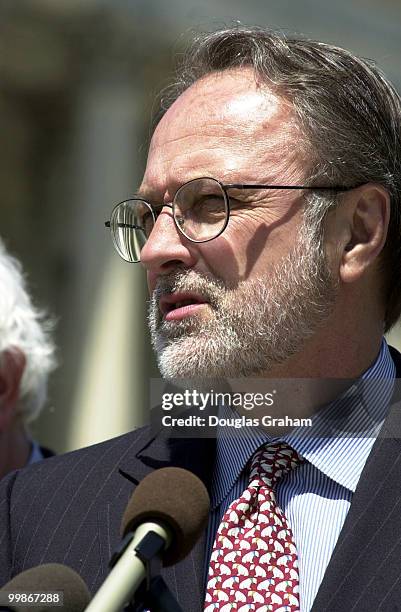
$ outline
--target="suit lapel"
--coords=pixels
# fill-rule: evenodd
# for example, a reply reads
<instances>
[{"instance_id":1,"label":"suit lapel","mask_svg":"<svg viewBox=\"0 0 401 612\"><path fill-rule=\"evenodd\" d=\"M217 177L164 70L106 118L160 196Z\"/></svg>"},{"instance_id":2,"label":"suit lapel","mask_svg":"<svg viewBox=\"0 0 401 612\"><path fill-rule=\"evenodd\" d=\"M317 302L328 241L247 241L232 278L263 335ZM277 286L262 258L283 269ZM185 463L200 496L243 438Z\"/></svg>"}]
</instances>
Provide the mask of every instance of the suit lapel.
<instances>
[{"instance_id":1,"label":"suit lapel","mask_svg":"<svg viewBox=\"0 0 401 612\"><path fill-rule=\"evenodd\" d=\"M125 490L118 497L118 504L114 498L98 512L101 568L95 588L98 588L108 573L108 566L111 555L119 546L121 539L119 531L122 515L130 497L141 480L155 469L171 466L184 468L194 473L203 481L208 490L210 490L210 481L213 470L215 439L197 439L189 438L179 439L167 438L162 432L155 436L149 435L138 451L121 462L115 481L113 498L118 487ZM201 611L203 602L203 576L205 545L205 532L187 557L174 566L162 569L162 576L184 610Z\"/></svg>"},{"instance_id":2,"label":"suit lapel","mask_svg":"<svg viewBox=\"0 0 401 612\"><path fill-rule=\"evenodd\" d=\"M332 612L354 611L375 612L380 609L398 609L401 585L394 591L394 586L399 578L401 551L401 502L399 491L401 480L401 464L400 415L401 407L398 402L392 408L381 433L375 443L363 471L337 544L312 608L312 612L321 612L325 610Z\"/></svg>"},{"instance_id":3,"label":"suit lapel","mask_svg":"<svg viewBox=\"0 0 401 612\"><path fill-rule=\"evenodd\" d=\"M154 443L140 453L138 457L144 464L153 466L157 468L170 466L179 467L189 470L201 479L210 492L210 482L213 471L215 440L198 438L169 439L159 435ZM200 612L203 607L203 573L205 550L205 531L188 556L179 563L171 567L162 569L162 576L177 599L183 610L191 610L191 612Z\"/></svg>"}]
</instances>

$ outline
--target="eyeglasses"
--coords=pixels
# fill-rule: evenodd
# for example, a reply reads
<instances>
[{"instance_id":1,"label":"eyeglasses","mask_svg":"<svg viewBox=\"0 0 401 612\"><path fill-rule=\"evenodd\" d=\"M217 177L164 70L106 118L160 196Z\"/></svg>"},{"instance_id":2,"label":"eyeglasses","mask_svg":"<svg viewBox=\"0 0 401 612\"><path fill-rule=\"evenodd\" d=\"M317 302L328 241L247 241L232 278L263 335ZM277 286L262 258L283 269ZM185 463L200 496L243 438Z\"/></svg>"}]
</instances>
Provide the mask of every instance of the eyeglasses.
<instances>
[{"instance_id":1,"label":"eyeglasses","mask_svg":"<svg viewBox=\"0 0 401 612\"><path fill-rule=\"evenodd\" d=\"M111 214L110 220L105 222L105 226L110 228L112 238L115 249L124 260L131 263L136 263L140 261L140 253L151 233L158 216L164 206L171 208L175 224L180 233L193 243L203 243L217 238L226 229L230 216L230 211L238 207L247 206L245 202L231 202L227 191L231 189L246 190L268 189L275 190L322 190L338 192L351 190L356 187L332 186L295 186L248 184L224 184L217 180L212 178L203 177L194 179L184 184L177 190L171 204L165 204L155 207L144 199L138 198L129 199L121 202L115 206Z\"/></svg>"}]
</instances>

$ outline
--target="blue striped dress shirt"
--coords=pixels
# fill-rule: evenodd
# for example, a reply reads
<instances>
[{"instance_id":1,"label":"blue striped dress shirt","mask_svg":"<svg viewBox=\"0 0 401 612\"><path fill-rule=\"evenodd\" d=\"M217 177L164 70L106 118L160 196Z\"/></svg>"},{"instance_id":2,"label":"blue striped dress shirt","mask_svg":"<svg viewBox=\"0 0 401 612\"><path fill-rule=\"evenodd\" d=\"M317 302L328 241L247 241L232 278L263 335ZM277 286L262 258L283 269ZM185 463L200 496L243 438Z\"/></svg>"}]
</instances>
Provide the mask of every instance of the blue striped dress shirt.
<instances>
[{"instance_id":1,"label":"blue striped dress shirt","mask_svg":"<svg viewBox=\"0 0 401 612\"><path fill-rule=\"evenodd\" d=\"M342 528L363 468L388 411L395 380L395 366L384 338L380 352L375 362L347 392L319 412L309 431L295 430L281 438L270 438L263 430L235 429L235 440L220 429L217 440L216 457L211 495L211 512L208 526L205 577L206 582L209 561L216 533L221 519L231 502L239 498L248 485L248 463L258 447L270 442L286 441L306 460L301 466L291 472L278 483L276 493L278 503L285 513L296 543L299 559L300 592L301 612L309 612L312 606ZM333 432L333 423L340 424L339 428ZM328 435L327 422L331 424Z\"/></svg>"}]
</instances>

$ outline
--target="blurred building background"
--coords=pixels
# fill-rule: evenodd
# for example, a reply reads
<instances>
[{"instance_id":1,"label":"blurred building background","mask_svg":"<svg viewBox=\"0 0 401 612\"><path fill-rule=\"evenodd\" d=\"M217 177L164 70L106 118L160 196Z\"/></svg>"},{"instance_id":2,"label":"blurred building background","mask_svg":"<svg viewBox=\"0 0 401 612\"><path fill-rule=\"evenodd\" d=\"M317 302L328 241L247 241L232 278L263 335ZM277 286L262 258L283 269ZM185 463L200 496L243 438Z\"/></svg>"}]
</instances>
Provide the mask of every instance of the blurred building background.
<instances>
[{"instance_id":1,"label":"blurred building background","mask_svg":"<svg viewBox=\"0 0 401 612\"><path fill-rule=\"evenodd\" d=\"M151 109L156 92L170 80L175 59L191 36L191 30L213 29L238 20L245 24L269 25L285 31L297 32L344 46L361 55L374 59L401 90L401 2L395 0L247 0L26 0L1 0L0 7L0 183L1 237L24 265L36 303L45 306L57 319L56 337L60 366L51 379L49 403L33 429L39 441L61 452L113 437L142 423L146 414L149 376L158 375L149 346L146 324L146 295L144 274L138 266L125 264L114 252L103 221L108 219L113 204L133 193L144 169ZM392 332L392 342L400 347L399 330Z\"/></svg>"}]
</instances>

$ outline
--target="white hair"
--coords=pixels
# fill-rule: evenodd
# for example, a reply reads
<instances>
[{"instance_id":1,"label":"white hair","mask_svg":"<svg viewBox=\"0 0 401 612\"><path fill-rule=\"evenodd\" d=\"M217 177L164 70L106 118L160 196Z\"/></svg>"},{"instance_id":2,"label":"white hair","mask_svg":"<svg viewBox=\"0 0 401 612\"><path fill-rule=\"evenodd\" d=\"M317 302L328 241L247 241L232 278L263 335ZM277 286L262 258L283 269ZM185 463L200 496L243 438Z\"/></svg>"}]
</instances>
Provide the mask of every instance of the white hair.
<instances>
[{"instance_id":1,"label":"white hair","mask_svg":"<svg viewBox=\"0 0 401 612\"><path fill-rule=\"evenodd\" d=\"M0 238L0 361L2 363L4 352L18 349L24 354L26 362L20 386L17 410L17 414L26 423L35 419L43 407L47 397L47 383L48 375L56 366L55 355L55 346L49 334L54 324L44 319L44 313L35 308L28 293L20 262L8 253Z\"/></svg>"}]
</instances>

